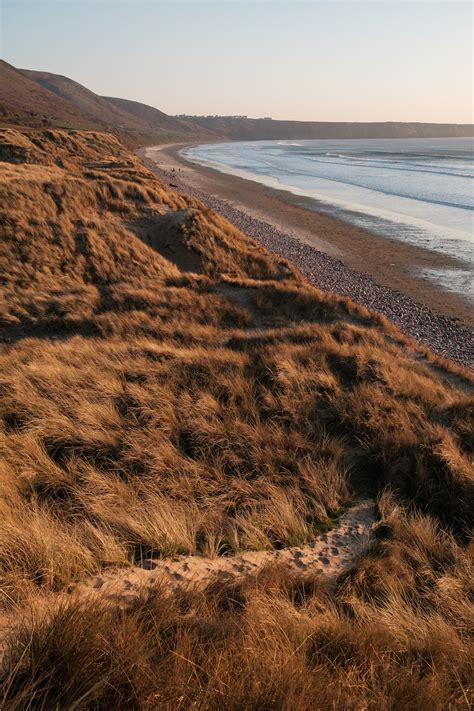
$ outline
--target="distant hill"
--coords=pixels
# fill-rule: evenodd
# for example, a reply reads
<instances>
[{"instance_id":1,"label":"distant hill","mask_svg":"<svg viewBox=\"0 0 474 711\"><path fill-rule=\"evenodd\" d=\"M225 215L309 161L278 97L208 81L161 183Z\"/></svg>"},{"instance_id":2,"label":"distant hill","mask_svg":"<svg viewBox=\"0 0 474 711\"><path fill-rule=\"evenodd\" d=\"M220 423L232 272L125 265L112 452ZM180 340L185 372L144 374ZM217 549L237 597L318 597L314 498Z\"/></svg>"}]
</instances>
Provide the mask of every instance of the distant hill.
<instances>
[{"instance_id":1,"label":"distant hill","mask_svg":"<svg viewBox=\"0 0 474 711\"><path fill-rule=\"evenodd\" d=\"M27 70L20 70L25 74L46 89L72 104L80 115L87 115L91 120L105 128L121 129L170 135L178 135L183 134L190 135L211 133L206 129L198 127L193 123L180 120L152 107L136 102L124 99L100 96L78 83L64 76L50 73Z\"/></svg>"},{"instance_id":2,"label":"distant hill","mask_svg":"<svg viewBox=\"0 0 474 711\"><path fill-rule=\"evenodd\" d=\"M98 125L115 127L134 128L136 123L132 117L119 109L105 99L78 83L64 76L50 73L28 70L21 70L22 73L44 88L72 105L78 114L86 115Z\"/></svg>"},{"instance_id":3,"label":"distant hill","mask_svg":"<svg viewBox=\"0 0 474 711\"><path fill-rule=\"evenodd\" d=\"M68 77L48 72L17 69L6 62L0 60L0 124L8 126L71 128L106 131L115 135L130 147L156 143L227 140L261 140L284 139L448 137L474 136L473 124L438 124L393 122L377 123L308 122L224 117L189 117L181 118L170 116L156 108L138 102L120 98L100 96Z\"/></svg>"},{"instance_id":4,"label":"distant hill","mask_svg":"<svg viewBox=\"0 0 474 711\"><path fill-rule=\"evenodd\" d=\"M6 125L19 125L35 127L58 127L99 130L113 133L130 146L134 146L175 141L204 140L216 137L206 129L195 124L171 117L155 108L127 100L100 96L68 77L47 72L17 69L8 63L0 61L0 122Z\"/></svg>"},{"instance_id":5,"label":"distant hill","mask_svg":"<svg viewBox=\"0 0 474 711\"><path fill-rule=\"evenodd\" d=\"M232 140L310 139L390 138L454 137L467 137L474 136L474 124L448 124L405 122L312 122L223 117L187 117L186 120L192 122L195 126L215 133L223 135Z\"/></svg>"},{"instance_id":6,"label":"distant hill","mask_svg":"<svg viewBox=\"0 0 474 711\"><path fill-rule=\"evenodd\" d=\"M195 134L197 129L193 122L182 120L172 117L157 109L139 102L113 97L102 97L108 102L129 115L134 117L135 121L147 128L151 129L158 124L171 131L178 131L187 134ZM207 129L202 128L198 129L203 133L212 133Z\"/></svg>"},{"instance_id":7,"label":"distant hill","mask_svg":"<svg viewBox=\"0 0 474 711\"><path fill-rule=\"evenodd\" d=\"M87 127L88 120L84 114L62 97L56 95L23 72L0 59L0 121L35 126L49 124L74 123L80 126Z\"/></svg>"}]
</instances>

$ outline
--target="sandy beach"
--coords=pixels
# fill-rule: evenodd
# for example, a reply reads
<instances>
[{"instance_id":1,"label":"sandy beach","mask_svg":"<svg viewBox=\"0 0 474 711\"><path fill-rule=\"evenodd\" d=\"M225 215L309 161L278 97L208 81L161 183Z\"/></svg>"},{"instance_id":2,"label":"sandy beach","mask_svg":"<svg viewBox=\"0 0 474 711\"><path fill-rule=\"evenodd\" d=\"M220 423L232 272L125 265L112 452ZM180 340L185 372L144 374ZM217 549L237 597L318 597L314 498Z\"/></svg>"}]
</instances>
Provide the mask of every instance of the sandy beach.
<instances>
[{"instance_id":1,"label":"sandy beach","mask_svg":"<svg viewBox=\"0 0 474 711\"><path fill-rule=\"evenodd\" d=\"M441 355L466 365L472 365L474 360L474 318L472 306L467 299L439 287L436 283L421 276L421 269L439 269L459 266L460 262L445 255L380 236L314 209L314 201L189 162L179 153L187 144L171 144L140 149L138 154L171 185L180 191L194 196L232 221L235 225L263 243L267 248L291 260L313 284L321 288L343 294L387 316L407 333L424 343Z\"/></svg>"}]
</instances>

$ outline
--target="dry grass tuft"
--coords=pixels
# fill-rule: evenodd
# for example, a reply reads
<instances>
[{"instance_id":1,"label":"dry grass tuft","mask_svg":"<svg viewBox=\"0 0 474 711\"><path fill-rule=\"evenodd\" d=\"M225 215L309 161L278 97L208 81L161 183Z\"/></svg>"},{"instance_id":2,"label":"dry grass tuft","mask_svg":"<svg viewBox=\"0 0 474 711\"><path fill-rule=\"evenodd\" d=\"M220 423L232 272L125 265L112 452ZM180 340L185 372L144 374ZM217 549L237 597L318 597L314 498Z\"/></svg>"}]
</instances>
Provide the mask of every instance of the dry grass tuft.
<instances>
[{"instance_id":1,"label":"dry grass tuft","mask_svg":"<svg viewBox=\"0 0 474 711\"><path fill-rule=\"evenodd\" d=\"M237 584L213 583L201 594L188 589L170 596L157 589L122 610L98 603L66 603L34 615L34 624L24 624L6 647L7 666L3 676L4 703L8 709L41 708L164 708L251 708L284 709L345 708L468 709L472 700L469 689L473 658L467 620L473 611L466 599L473 579L467 555L452 537L442 533L431 519L417 515L406 517L384 497L382 528L391 527L393 538L381 542L355 572L330 590L317 579L288 574L283 568L267 568L257 579L247 578Z\"/></svg>"}]
</instances>

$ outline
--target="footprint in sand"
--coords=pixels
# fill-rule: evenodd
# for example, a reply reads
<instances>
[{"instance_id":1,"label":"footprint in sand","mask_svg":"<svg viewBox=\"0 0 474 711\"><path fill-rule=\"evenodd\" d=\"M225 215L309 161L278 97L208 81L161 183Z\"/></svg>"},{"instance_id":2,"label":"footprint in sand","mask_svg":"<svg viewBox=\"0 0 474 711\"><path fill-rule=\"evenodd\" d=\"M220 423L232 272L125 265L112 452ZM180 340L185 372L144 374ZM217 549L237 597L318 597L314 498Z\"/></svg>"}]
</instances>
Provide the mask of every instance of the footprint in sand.
<instances>
[{"instance_id":1,"label":"footprint in sand","mask_svg":"<svg viewBox=\"0 0 474 711\"><path fill-rule=\"evenodd\" d=\"M147 559L143 561L142 566L144 569L148 570L152 570L156 568L157 567L156 563L152 560L151 559Z\"/></svg>"},{"instance_id":2,"label":"footprint in sand","mask_svg":"<svg viewBox=\"0 0 474 711\"><path fill-rule=\"evenodd\" d=\"M268 563L283 560L290 568L302 570L312 569L323 575L334 576L345 570L356 556L370 543L372 536L371 532L374 519L374 509L373 502L365 502L355 507L344 516L337 531L326 532L307 546L273 552L265 551L248 553L238 557L224 557L213 560L196 557L185 559L159 561L149 558L145 560L141 570L132 571L128 569L112 573L105 573L95 577L87 583L88 590L95 588L99 594L111 599L130 598L139 594L144 582L151 588L162 580L169 587L176 588L192 579L193 583L204 586L214 578L225 580L252 573Z\"/></svg>"},{"instance_id":3,"label":"footprint in sand","mask_svg":"<svg viewBox=\"0 0 474 711\"><path fill-rule=\"evenodd\" d=\"M295 558L293 559L293 563L299 568L303 570L307 568L307 565L302 561L300 557L299 558Z\"/></svg>"}]
</instances>

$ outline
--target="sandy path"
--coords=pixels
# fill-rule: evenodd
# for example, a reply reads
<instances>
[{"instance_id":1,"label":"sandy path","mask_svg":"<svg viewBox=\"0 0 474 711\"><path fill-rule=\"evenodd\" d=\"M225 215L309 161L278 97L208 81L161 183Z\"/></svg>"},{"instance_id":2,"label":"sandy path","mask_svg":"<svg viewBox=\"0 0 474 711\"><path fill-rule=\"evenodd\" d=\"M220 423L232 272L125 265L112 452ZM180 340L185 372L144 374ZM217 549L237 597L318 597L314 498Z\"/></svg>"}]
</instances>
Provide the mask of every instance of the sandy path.
<instances>
[{"instance_id":1,"label":"sandy path","mask_svg":"<svg viewBox=\"0 0 474 711\"><path fill-rule=\"evenodd\" d=\"M143 592L158 587L172 591L182 587L201 589L215 581L233 581L250 574L256 574L268 564L277 563L287 566L289 572L295 572L312 574L319 573L328 579L333 579L351 568L359 556L366 554L374 541L375 501L367 499L360 502L349 509L339 519L334 529L318 537L313 543L300 547L293 547L275 551L246 552L239 555L211 558L196 556L143 560L143 566L110 569L77 585L70 591L57 594L54 601L58 605L68 601L100 600L124 608ZM0 616L0 665L8 645L8 641L17 626L24 624L25 619L20 611L13 610ZM45 616L51 612L51 596L39 601L35 605Z\"/></svg>"},{"instance_id":2,"label":"sandy path","mask_svg":"<svg viewBox=\"0 0 474 711\"><path fill-rule=\"evenodd\" d=\"M289 571L313 573L318 572L333 579L347 570L360 555L365 554L374 538L375 507L373 500L364 500L351 508L341 517L333 530L320 536L312 543L302 547L295 547L274 551L246 552L238 555L213 558L189 556L172 559L161 559L145 560L142 567L106 571L77 586L73 591L73 595L99 595L111 601L127 603L132 600L144 590L160 585L173 589L183 586L204 587L215 580L231 580L257 572L269 563L280 563L286 565Z\"/></svg>"}]
</instances>

